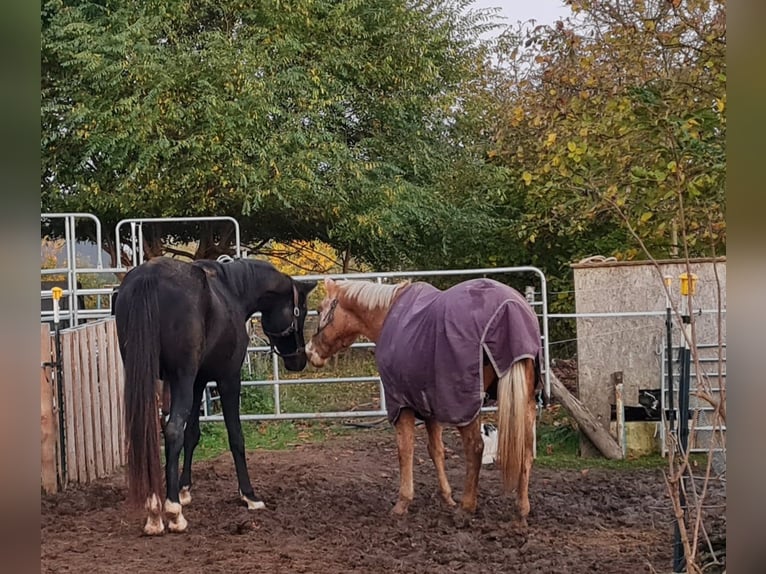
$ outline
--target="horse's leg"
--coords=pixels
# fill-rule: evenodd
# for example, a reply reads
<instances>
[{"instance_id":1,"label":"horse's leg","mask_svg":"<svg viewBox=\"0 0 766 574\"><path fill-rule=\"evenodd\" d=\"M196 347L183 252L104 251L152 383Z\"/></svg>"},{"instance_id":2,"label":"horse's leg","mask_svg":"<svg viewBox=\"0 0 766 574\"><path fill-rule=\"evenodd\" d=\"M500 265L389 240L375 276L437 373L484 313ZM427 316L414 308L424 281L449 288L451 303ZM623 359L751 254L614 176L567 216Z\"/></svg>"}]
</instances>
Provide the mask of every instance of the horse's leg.
<instances>
[{"instance_id":1,"label":"horse's leg","mask_svg":"<svg viewBox=\"0 0 766 574\"><path fill-rule=\"evenodd\" d=\"M398 500L391 512L395 515L402 515L406 513L410 504L414 496L413 475L414 433L415 421L414 412L410 409L402 409L395 424L400 472L400 488Z\"/></svg>"},{"instance_id":2,"label":"horse's leg","mask_svg":"<svg viewBox=\"0 0 766 574\"><path fill-rule=\"evenodd\" d=\"M246 464L244 439L239 414L239 400L241 385L241 379L237 376L231 378L219 379L218 384L222 408L228 436L229 443L235 466L238 481L240 498L246 503L248 509L252 510L266 508L261 498L254 493L250 480Z\"/></svg>"},{"instance_id":3,"label":"horse's leg","mask_svg":"<svg viewBox=\"0 0 766 574\"><path fill-rule=\"evenodd\" d=\"M198 444L200 439L200 430L199 415L201 403L206 384L206 381L197 380L195 383L193 399L189 421L186 426L184 434L184 459L183 468L179 483L180 487L179 500L183 506L188 505L191 501L191 469L194 450Z\"/></svg>"},{"instance_id":4,"label":"horse's leg","mask_svg":"<svg viewBox=\"0 0 766 574\"><path fill-rule=\"evenodd\" d=\"M529 482L534 454L534 436L537 416L534 391L535 387L535 376L534 361L527 359L525 362L525 384L527 388L527 404L525 407L525 440L524 459L517 494L517 504L520 516L520 526L527 527L527 517L530 511L530 506L528 492Z\"/></svg>"},{"instance_id":5,"label":"horse's leg","mask_svg":"<svg viewBox=\"0 0 766 574\"><path fill-rule=\"evenodd\" d=\"M189 417L193 400L193 376L183 375L171 381L171 390L172 398L170 408L170 415L164 429L165 439L166 467L166 497L164 509L168 519L168 529L172 532L182 532L186 530L188 524L182 513L182 508L179 497L179 459L184 441L184 430Z\"/></svg>"},{"instance_id":6,"label":"horse's leg","mask_svg":"<svg viewBox=\"0 0 766 574\"><path fill-rule=\"evenodd\" d=\"M484 445L481 435L481 425L480 418L478 415L472 422L459 428L464 448L466 469L463 497L461 501L461 510L471 513L475 511L477 504L479 474L481 467L482 457Z\"/></svg>"},{"instance_id":7,"label":"horse's leg","mask_svg":"<svg viewBox=\"0 0 766 574\"><path fill-rule=\"evenodd\" d=\"M445 458L444 447L442 437L442 427L439 423L432 419L426 419L426 426L428 433L428 451L436 470L439 486L440 495L443 501L450 507L454 507L456 504L452 497L452 491L445 470Z\"/></svg>"},{"instance_id":8,"label":"horse's leg","mask_svg":"<svg viewBox=\"0 0 766 574\"><path fill-rule=\"evenodd\" d=\"M160 499L156 493L152 493L150 497L147 498L145 505L148 515L143 530L144 534L151 536L164 534L164 524L162 518L162 506L160 502Z\"/></svg>"}]
</instances>

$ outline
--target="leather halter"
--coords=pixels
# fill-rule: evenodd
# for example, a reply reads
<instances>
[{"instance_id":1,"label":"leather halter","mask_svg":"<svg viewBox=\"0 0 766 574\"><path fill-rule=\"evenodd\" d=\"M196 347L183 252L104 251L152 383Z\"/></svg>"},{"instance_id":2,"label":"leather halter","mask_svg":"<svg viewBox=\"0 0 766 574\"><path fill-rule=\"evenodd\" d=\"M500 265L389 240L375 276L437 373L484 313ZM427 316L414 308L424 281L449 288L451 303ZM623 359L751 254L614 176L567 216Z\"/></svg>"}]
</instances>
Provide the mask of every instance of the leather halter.
<instances>
[{"instance_id":1,"label":"leather halter","mask_svg":"<svg viewBox=\"0 0 766 574\"><path fill-rule=\"evenodd\" d=\"M269 338L269 344L273 353L284 358L300 355L302 350L299 340L299 330L298 321L300 316L299 299L298 291L293 281L292 290L293 288L293 317L290 323L285 329L280 332L273 332L267 331L264 327L263 331ZM289 353L283 353L279 351L272 341L272 337L285 337L291 334L295 334L296 351Z\"/></svg>"},{"instance_id":2,"label":"leather halter","mask_svg":"<svg viewBox=\"0 0 766 574\"><path fill-rule=\"evenodd\" d=\"M331 301L329 310L326 317L326 321L318 326L317 330L314 336L318 335L333 322L334 318L334 313L339 301L337 297Z\"/></svg>"}]
</instances>

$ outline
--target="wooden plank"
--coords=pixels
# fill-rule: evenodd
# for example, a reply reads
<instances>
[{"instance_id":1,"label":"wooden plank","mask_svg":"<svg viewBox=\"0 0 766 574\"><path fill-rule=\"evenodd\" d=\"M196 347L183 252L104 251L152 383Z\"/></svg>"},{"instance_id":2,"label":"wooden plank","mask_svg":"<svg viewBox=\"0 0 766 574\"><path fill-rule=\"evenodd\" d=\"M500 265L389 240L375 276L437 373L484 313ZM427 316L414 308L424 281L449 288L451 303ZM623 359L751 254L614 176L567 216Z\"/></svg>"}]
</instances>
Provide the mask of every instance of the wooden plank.
<instances>
[{"instance_id":1,"label":"wooden plank","mask_svg":"<svg viewBox=\"0 0 766 574\"><path fill-rule=\"evenodd\" d=\"M51 361L51 348L50 329L48 323L41 323L41 486L46 493L52 494L57 492L56 436L56 419L53 407L53 387L51 383L51 367L45 364Z\"/></svg>"},{"instance_id":2,"label":"wooden plank","mask_svg":"<svg viewBox=\"0 0 766 574\"><path fill-rule=\"evenodd\" d=\"M101 403L101 429L103 462L106 474L110 474L115 470L114 455L112 440L112 429L114 422L111 415L111 406L112 396L109 378L109 367L106 330L105 322L100 321L94 325L96 343L98 351L98 374Z\"/></svg>"},{"instance_id":3,"label":"wooden plank","mask_svg":"<svg viewBox=\"0 0 766 574\"><path fill-rule=\"evenodd\" d=\"M551 393L567 410L577 422L580 429L600 452L607 458L615 460L623 459L623 455L621 447L608 431L598 421L579 399L571 394L557 378L554 374L550 372Z\"/></svg>"},{"instance_id":4,"label":"wooden plank","mask_svg":"<svg viewBox=\"0 0 766 574\"><path fill-rule=\"evenodd\" d=\"M83 420L82 418L85 441L85 459L87 478L87 483L93 480L97 477L95 465L95 456L93 412L92 407L93 399L91 390L92 384L90 366L90 355L92 354L88 343L88 328L79 328L76 332L79 345L79 351L81 374L82 404Z\"/></svg>"},{"instance_id":5,"label":"wooden plank","mask_svg":"<svg viewBox=\"0 0 766 574\"><path fill-rule=\"evenodd\" d=\"M115 366L117 385L117 391L119 399L118 406L118 412L120 413L119 422L119 434L123 464L127 464L127 450L126 419L124 415L125 407L125 373L119 348L116 327L116 323L112 323L113 340L115 351Z\"/></svg>"},{"instance_id":6,"label":"wooden plank","mask_svg":"<svg viewBox=\"0 0 766 574\"><path fill-rule=\"evenodd\" d=\"M101 384L98 370L97 325L89 324L84 330L83 335L87 337L87 347L90 358L89 370L90 374L89 378L91 391L91 412L93 427L93 445L94 451L95 473L96 477L103 478L106 474L104 466L103 443L102 432L103 434L103 422L101 416Z\"/></svg>"},{"instance_id":7,"label":"wooden plank","mask_svg":"<svg viewBox=\"0 0 766 574\"><path fill-rule=\"evenodd\" d=\"M68 334L72 356L72 370L70 379L73 389L74 405L73 403L74 415L75 443L76 459L71 462L75 465L77 481L81 483L87 483L87 467L85 445L84 420L82 390L83 388L81 367L79 338L76 331L73 331Z\"/></svg>"},{"instance_id":8,"label":"wooden plank","mask_svg":"<svg viewBox=\"0 0 766 574\"><path fill-rule=\"evenodd\" d=\"M76 440L75 403L75 374L72 347L72 338L71 333L61 332L60 339L62 357L63 373L61 382L64 386L64 404L66 453L66 482L78 481L78 471Z\"/></svg>"},{"instance_id":9,"label":"wooden plank","mask_svg":"<svg viewBox=\"0 0 766 574\"><path fill-rule=\"evenodd\" d=\"M612 373L612 378L614 386L615 398L616 420L616 438L621 449L623 458L627 453L624 399L624 394L623 371Z\"/></svg>"},{"instance_id":10,"label":"wooden plank","mask_svg":"<svg viewBox=\"0 0 766 574\"><path fill-rule=\"evenodd\" d=\"M122 467L126 462L126 449L124 429L124 419L122 386L121 381L123 377L123 369L118 346L115 321L111 320L107 324L108 353L109 359L110 379L113 401L111 406L112 420L117 422L113 425L112 431L113 435L113 443L115 446L115 463Z\"/></svg>"}]
</instances>

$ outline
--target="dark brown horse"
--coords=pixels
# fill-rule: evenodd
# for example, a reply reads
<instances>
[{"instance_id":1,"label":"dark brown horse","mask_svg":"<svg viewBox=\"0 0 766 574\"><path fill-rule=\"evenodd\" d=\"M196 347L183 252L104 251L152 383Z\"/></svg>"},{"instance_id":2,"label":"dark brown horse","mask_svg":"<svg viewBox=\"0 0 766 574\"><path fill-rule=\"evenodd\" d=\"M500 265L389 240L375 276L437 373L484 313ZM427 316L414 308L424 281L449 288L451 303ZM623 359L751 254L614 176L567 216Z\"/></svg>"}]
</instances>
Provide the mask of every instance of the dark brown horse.
<instances>
[{"instance_id":1,"label":"dark brown horse","mask_svg":"<svg viewBox=\"0 0 766 574\"><path fill-rule=\"evenodd\" d=\"M164 507L170 532L182 532L188 527L181 508L190 501L192 455L200 437L199 414L204 389L208 381L216 381L238 480L240 496L250 509L263 508L263 500L253 492L245 461L245 448L239 415L241 369L249 339L245 324L255 312L260 312L263 329L274 351L281 356L288 371L300 371L306 367L304 328L307 296L316 282L297 282L265 261L235 260L224 263L210 261L182 262L165 257L156 257L127 273L113 302L121 353L125 369L125 409L128 450L127 478L129 502L146 505L148 514L143 533L154 535L163 534L159 429L158 380L170 394L169 414L164 427L166 468L165 473L166 496ZM179 477L179 458L182 447L184 451L183 471Z\"/></svg>"},{"instance_id":2,"label":"dark brown horse","mask_svg":"<svg viewBox=\"0 0 766 574\"><path fill-rule=\"evenodd\" d=\"M490 279L471 279L442 292L427 283L404 283L385 285L363 281L337 281L325 279L327 294L321 305L319 328L306 347L310 362L319 368L334 354L348 347L361 335L376 343L376 360L385 392L387 413L396 430L400 473L399 497L392 511L396 516L406 513L414 495L413 474L414 427L416 418L424 419L428 434L428 450L436 469L441 499L449 506L456 506L445 470L442 424L457 425L461 435L466 459L466 474L461 510L472 514L477 505L478 482L484 444L481 436L480 413L485 393L498 398L498 458L506 490L516 490L521 525L525 525L530 510L528 488L533 456L536 414L535 393L540 382L541 337L537 318L522 295L512 288Z\"/></svg>"}]
</instances>

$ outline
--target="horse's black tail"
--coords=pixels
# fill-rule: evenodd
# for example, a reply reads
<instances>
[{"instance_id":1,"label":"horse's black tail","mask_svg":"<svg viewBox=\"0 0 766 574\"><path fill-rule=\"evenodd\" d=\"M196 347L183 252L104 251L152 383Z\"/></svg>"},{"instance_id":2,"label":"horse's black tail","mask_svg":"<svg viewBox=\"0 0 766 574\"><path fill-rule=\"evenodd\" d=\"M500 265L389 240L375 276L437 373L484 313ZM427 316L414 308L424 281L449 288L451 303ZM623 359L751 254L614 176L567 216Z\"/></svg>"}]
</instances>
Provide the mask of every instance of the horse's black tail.
<instances>
[{"instance_id":1,"label":"horse's black tail","mask_svg":"<svg viewBox=\"0 0 766 574\"><path fill-rule=\"evenodd\" d=\"M125 389L124 412L126 424L128 503L140 506L155 494L161 500L162 472L160 458L159 412L155 381L159 378L159 354L160 350L159 307L157 293L158 283L154 276L137 277L128 293L120 293L121 304L116 318L123 321L122 329L117 332L126 339L121 344L125 374Z\"/></svg>"}]
</instances>

